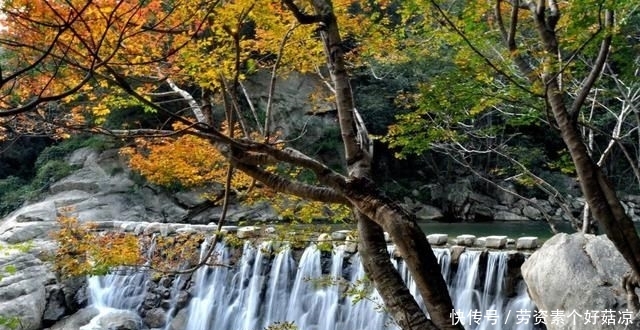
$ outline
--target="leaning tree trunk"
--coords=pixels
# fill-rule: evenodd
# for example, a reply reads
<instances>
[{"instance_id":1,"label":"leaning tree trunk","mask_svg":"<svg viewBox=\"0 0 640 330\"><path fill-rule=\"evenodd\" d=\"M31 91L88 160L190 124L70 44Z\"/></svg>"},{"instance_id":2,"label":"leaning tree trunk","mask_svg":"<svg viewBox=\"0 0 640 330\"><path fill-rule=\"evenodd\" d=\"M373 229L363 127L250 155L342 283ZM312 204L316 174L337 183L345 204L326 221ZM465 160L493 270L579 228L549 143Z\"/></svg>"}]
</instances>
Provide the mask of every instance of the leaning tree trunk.
<instances>
[{"instance_id":1,"label":"leaning tree trunk","mask_svg":"<svg viewBox=\"0 0 640 330\"><path fill-rule=\"evenodd\" d=\"M608 179L601 169L589 155L583 140L575 123L571 119L562 100L563 96L558 92L555 80L548 80L549 91L547 97L562 138L568 149L576 168L582 191L593 215L598 221L601 227L630 265L636 274L640 274L640 239L637 234L632 220L628 217Z\"/></svg>"},{"instance_id":2,"label":"leaning tree trunk","mask_svg":"<svg viewBox=\"0 0 640 330\"><path fill-rule=\"evenodd\" d=\"M610 182L602 170L589 155L583 138L577 126L577 114L589 90L599 75L604 65L610 46L610 37L605 37L596 63L583 88L569 111L565 102L565 94L558 85L559 72L557 70L558 64L550 55L542 75L542 79L546 89L546 99L553 115L563 140L572 158L585 199L594 217L599 223L606 234L630 265L635 274L640 276L640 241L633 223L626 213ZM534 13L534 17L541 42L548 54L558 54L558 40L554 29L560 15L556 8L551 8L550 14L546 16L545 6L540 2ZM613 23L613 14L606 10L605 26L610 27Z\"/></svg>"},{"instance_id":3,"label":"leaning tree trunk","mask_svg":"<svg viewBox=\"0 0 640 330\"><path fill-rule=\"evenodd\" d=\"M389 207L393 202L379 200L380 191L370 184L372 155L371 143L363 123L354 105L352 92L345 66L338 26L331 2L327 0L313 0L312 3L320 21L320 30L327 57L327 62L334 87L340 127L351 184L340 189L352 203L358 224L362 261L368 274L374 282L390 313L403 329L462 329L461 325L453 325L452 317L453 306L437 260L424 234L410 216L397 207ZM387 230L402 255L423 297L432 321L427 319L390 261L382 231ZM388 214L384 210L393 210L394 214L393 219L384 219Z\"/></svg>"}]
</instances>

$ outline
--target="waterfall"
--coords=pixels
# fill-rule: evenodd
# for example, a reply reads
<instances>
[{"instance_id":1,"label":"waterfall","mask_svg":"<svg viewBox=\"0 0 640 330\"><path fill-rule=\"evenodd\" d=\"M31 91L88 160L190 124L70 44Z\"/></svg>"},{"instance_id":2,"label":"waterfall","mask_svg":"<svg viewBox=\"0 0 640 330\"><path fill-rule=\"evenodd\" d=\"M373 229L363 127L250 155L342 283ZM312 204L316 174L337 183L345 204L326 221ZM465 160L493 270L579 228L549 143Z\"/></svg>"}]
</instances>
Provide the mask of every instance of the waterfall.
<instances>
[{"instance_id":1,"label":"waterfall","mask_svg":"<svg viewBox=\"0 0 640 330\"><path fill-rule=\"evenodd\" d=\"M90 303L99 310L109 308L114 309L133 310L137 310L143 302L147 292L147 282L149 277L147 273L132 269L123 268L118 270L112 274L101 276L92 276L88 278L88 290L90 293Z\"/></svg>"},{"instance_id":2,"label":"waterfall","mask_svg":"<svg viewBox=\"0 0 640 330\"><path fill-rule=\"evenodd\" d=\"M186 330L259 330L277 322L293 322L300 330L332 330L336 329L365 330L399 329L385 312L382 300L366 279L359 255L347 253L341 245L330 252L324 252L312 244L304 250L297 265L289 245L276 246L270 242L265 242L256 247L247 241L242 248L242 255L234 261L231 255L231 249L222 244L217 244L212 258L215 263L231 266L202 267L194 273L190 290L192 297L188 305ZM516 311L530 311L535 308L526 293L526 287L522 282L515 297L506 297L505 286L508 256L507 252L495 252L467 251L461 254L456 267L452 266L450 249L434 249L460 320L468 330L528 330L533 329L532 323L516 322ZM102 286L89 285L93 296L100 297L92 300L96 305L101 304L119 308L135 310L141 304L140 291L125 297L126 287L125 282L111 282L112 287L107 287L109 276L100 279ZM404 262L391 258L410 290L422 306L422 300ZM139 283L134 279L144 274L138 273L124 277L131 278L130 283ZM209 244L204 243L202 250L203 256ZM472 318L479 313L480 319Z\"/></svg>"}]
</instances>

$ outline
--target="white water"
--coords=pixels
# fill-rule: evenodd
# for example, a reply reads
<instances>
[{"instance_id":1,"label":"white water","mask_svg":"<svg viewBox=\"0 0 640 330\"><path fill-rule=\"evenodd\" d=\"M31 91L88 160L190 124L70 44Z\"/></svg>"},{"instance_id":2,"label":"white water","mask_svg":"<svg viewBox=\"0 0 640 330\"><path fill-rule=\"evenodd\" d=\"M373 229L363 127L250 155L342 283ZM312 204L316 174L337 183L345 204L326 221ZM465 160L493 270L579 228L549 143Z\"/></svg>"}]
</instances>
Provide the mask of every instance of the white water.
<instances>
[{"instance_id":1,"label":"white water","mask_svg":"<svg viewBox=\"0 0 640 330\"><path fill-rule=\"evenodd\" d=\"M352 287L365 277L358 254L345 259L345 252L339 247L327 257L313 245L305 249L297 266L287 245L274 252L270 243L265 243L256 248L246 242L241 258L235 262L235 267L213 267L201 268L194 274L193 295L188 308L188 320L185 330L261 330L274 322L292 321L300 330L370 330L397 329L396 325L383 311L382 301L376 291L365 285L363 290L367 292L359 302L354 302L355 297L344 294L346 287ZM526 287L522 286L517 297L508 299L504 295L504 280L507 269L507 254L502 252L489 252L487 259L486 275L483 280L479 273L480 251L468 251L462 254L456 272L451 269L449 249L435 249L435 253L441 265L441 271L448 283L454 304L467 330L528 330L533 328L530 324L516 324L515 312L519 310L532 310L534 306L526 294ZM103 282L101 288L90 284L94 303L111 307L135 310L142 301L139 297L142 292L136 292L130 297L125 297L122 283L114 282L108 286ZM417 289L403 262L393 261L412 293L416 295ZM214 256L220 264L231 264L229 249L220 244L215 247ZM482 316L479 323L470 322L469 315L471 310L477 310ZM495 325L487 316L494 312L497 318ZM138 275L131 275L132 280Z\"/></svg>"}]
</instances>

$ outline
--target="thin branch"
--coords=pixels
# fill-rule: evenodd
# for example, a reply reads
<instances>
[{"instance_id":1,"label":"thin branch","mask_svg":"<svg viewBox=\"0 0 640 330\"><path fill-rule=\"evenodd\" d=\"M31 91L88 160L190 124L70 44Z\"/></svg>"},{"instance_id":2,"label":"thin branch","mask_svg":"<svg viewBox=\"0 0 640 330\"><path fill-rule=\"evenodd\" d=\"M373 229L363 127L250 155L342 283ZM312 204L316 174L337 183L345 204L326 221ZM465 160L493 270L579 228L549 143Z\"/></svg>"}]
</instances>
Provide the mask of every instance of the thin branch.
<instances>
[{"instance_id":1,"label":"thin branch","mask_svg":"<svg viewBox=\"0 0 640 330\"><path fill-rule=\"evenodd\" d=\"M569 110L569 114L574 121L577 119L577 114L584 103L592 88L595 83L600 76L602 72L608 56L610 49L612 38L611 33L609 33L603 40L596 60L589 74L580 91L574 100ZM610 28L613 24L613 12L610 10L605 10L605 28Z\"/></svg>"},{"instance_id":2,"label":"thin branch","mask_svg":"<svg viewBox=\"0 0 640 330\"><path fill-rule=\"evenodd\" d=\"M436 1L430 0L430 3L435 7L438 12L443 18L447 24L467 45L467 46L498 74L504 77L518 88L529 94L541 97L542 95L537 94L531 90L530 90L521 84L514 78L509 75L501 69L496 66L490 59L481 52L457 26L449 17L446 12L442 9Z\"/></svg>"}]
</instances>

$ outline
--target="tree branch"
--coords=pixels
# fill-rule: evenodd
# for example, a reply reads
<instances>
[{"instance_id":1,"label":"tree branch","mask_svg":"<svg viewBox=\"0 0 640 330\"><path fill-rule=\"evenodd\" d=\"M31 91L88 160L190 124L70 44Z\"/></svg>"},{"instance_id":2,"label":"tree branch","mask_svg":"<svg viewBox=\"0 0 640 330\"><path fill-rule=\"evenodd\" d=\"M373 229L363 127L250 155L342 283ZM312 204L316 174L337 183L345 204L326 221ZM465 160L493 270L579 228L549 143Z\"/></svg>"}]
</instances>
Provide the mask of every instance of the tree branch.
<instances>
[{"instance_id":1,"label":"tree branch","mask_svg":"<svg viewBox=\"0 0 640 330\"><path fill-rule=\"evenodd\" d=\"M580 109L584 103L593 86L601 74L607 59L609 53L612 37L609 32L606 37L602 41L598 55L594 64L587 78L571 106L569 113L574 123L577 119L578 115ZM604 21L605 28L610 28L613 24L613 12L610 10L605 10L605 23Z\"/></svg>"},{"instance_id":2,"label":"tree branch","mask_svg":"<svg viewBox=\"0 0 640 330\"><path fill-rule=\"evenodd\" d=\"M291 12L298 21L301 24L305 25L317 23L321 22L321 17L318 15L311 15L303 13L298 7L298 6L293 3L293 0L282 0L282 2Z\"/></svg>"}]
</instances>

